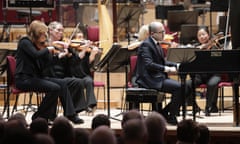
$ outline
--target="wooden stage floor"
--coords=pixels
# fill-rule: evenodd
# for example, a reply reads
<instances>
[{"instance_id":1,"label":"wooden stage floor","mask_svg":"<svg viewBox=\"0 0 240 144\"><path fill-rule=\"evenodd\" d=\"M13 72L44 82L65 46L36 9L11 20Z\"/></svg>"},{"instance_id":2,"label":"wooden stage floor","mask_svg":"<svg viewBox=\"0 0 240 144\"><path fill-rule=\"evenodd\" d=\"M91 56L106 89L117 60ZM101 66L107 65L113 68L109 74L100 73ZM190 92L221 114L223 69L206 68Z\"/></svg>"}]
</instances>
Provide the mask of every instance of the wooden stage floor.
<instances>
[{"instance_id":1,"label":"wooden stage floor","mask_svg":"<svg viewBox=\"0 0 240 144\"><path fill-rule=\"evenodd\" d=\"M219 113L211 113L211 116L207 117L205 116L203 111L200 112L200 116L197 112L196 117L196 121L200 123L203 123L207 125L211 131L217 130L217 131L221 130L228 131L239 131L240 133L240 126L236 127L233 122L233 114L232 110L225 110L223 113L222 111L220 116ZM95 115L89 115L84 112L79 113L79 117L83 119L85 121L84 124L77 125L73 124L74 127L77 128L90 128L91 126L91 122L94 116L98 114L104 114L108 115L108 113L107 109L105 110L101 109L97 109L94 114ZM117 109L110 109L110 113L111 119L110 117L111 123L111 128L114 129L121 129L121 124L122 114L121 110ZM33 113L34 112L28 112L27 116L26 117L28 123L31 123L31 117ZM175 130L177 126L167 125L167 128L170 130ZM188 111L186 118L188 118L192 119L191 111ZM143 113L146 117L150 112L144 111ZM182 116L178 116L178 121L182 120ZM63 114L60 111L59 116Z\"/></svg>"}]
</instances>

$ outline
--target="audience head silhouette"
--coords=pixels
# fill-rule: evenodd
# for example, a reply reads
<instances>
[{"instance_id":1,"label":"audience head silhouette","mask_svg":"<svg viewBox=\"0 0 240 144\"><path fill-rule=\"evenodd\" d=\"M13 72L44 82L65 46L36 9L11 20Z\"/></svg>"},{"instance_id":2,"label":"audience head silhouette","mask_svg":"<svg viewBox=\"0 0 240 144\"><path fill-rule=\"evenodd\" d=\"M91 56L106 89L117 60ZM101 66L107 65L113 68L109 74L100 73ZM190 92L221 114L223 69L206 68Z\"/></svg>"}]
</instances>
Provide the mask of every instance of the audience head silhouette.
<instances>
[{"instance_id":1,"label":"audience head silhouette","mask_svg":"<svg viewBox=\"0 0 240 144\"><path fill-rule=\"evenodd\" d=\"M164 143L164 137L166 133L167 128L166 125L166 121L164 117L160 114L156 112L154 112L152 113L145 118L145 122L147 129L149 138L149 142L147 143L152 144L159 144Z\"/></svg>"},{"instance_id":2,"label":"audience head silhouette","mask_svg":"<svg viewBox=\"0 0 240 144\"><path fill-rule=\"evenodd\" d=\"M74 139L74 131L73 127L68 120L68 119L62 116L58 117L54 120L52 127L50 131L50 135L52 136L55 142L55 144L66 144L73 143Z\"/></svg>"},{"instance_id":3,"label":"audience head silhouette","mask_svg":"<svg viewBox=\"0 0 240 144\"><path fill-rule=\"evenodd\" d=\"M29 129L32 134L37 134L39 133L48 134L48 124L46 119L39 117L35 119L31 122L30 127L30 129Z\"/></svg>"},{"instance_id":4,"label":"audience head silhouette","mask_svg":"<svg viewBox=\"0 0 240 144\"><path fill-rule=\"evenodd\" d=\"M185 119L181 121L180 121L177 126L177 137L178 143L176 144L183 144L185 143L194 144L199 136L199 132L197 123L191 119Z\"/></svg>"},{"instance_id":5,"label":"audience head silhouette","mask_svg":"<svg viewBox=\"0 0 240 144\"><path fill-rule=\"evenodd\" d=\"M92 123L91 128L94 129L98 127L98 126L105 125L109 127L111 126L110 120L109 119L107 115L103 114L99 114L97 115L92 119Z\"/></svg>"},{"instance_id":6,"label":"audience head silhouette","mask_svg":"<svg viewBox=\"0 0 240 144\"><path fill-rule=\"evenodd\" d=\"M75 144L89 144L89 141L90 133L87 129L79 128L75 128L74 133L75 131Z\"/></svg>"},{"instance_id":7,"label":"audience head silhouette","mask_svg":"<svg viewBox=\"0 0 240 144\"><path fill-rule=\"evenodd\" d=\"M54 144L54 140L53 139L50 135L41 133L34 135L34 144Z\"/></svg>"},{"instance_id":8,"label":"audience head silhouette","mask_svg":"<svg viewBox=\"0 0 240 144\"><path fill-rule=\"evenodd\" d=\"M116 136L115 135L114 131L107 126L103 126L105 125L101 126L100 126L93 130L91 135L90 138L90 143L93 144L117 144Z\"/></svg>"},{"instance_id":9,"label":"audience head silhouette","mask_svg":"<svg viewBox=\"0 0 240 144\"><path fill-rule=\"evenodd\" d=\"M121 124L122 128L123 126L128 120L135 119L139 119L143 120L143 116L138 110L134 109L131 110L124 113L122 119Z\"/></svg>"},{"instance_id":10,"label":"audience head silhouette","mask_svg":"<svg viewBox=\"0 0 240 144\"><path fill-rule=\"evenodd\" d=\"M199 124L198 126L199 132L199 136L196 142L196 144L209 144L210 138L210 132L207 126L203 124Z\"/></svg>"},{"instance_id":11,"label":"audience head silhouette","mask_svg":"<svg viewBox=\"0 0 240 144\"><path fill-rule=\"evenodd\" d=\"M17 120L11 120L7 122L6 121L5 126L3 140L3 144L31 144L33 143L33 139L32 136L26 126L23 125L21 121Z\"/></svg>"},{"instance_id":12,"label":"audience head silhouette","mask_svg":"<svg viewBox=\"0 0 240 144\"><path fill-rule=\"evenodd\" d=\"M144 124L143 120L139 119L130 119L132 120L128 120L123 126L123 140L125 144L147 144L148 136L145 124Z\"/></svg>"}]
</instances>

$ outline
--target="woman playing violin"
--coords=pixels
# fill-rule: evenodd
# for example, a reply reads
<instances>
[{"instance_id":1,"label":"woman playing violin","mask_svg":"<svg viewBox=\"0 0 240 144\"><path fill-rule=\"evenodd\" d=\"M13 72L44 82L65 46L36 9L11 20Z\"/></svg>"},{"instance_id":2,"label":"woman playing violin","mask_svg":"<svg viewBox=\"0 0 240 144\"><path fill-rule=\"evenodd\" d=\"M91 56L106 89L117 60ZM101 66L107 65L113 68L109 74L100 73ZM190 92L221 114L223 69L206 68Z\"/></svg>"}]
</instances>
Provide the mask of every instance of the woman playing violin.
<instances>
[{"instance_id":1,"label":"woman playing violin","mask_svg":"<svg viewBox=\"0 0 240 144\"><path fill-rule=\"evenodd\" d=\"M206 84L207 85L206 98L205 114L206 116L210 116L210 113L214 113L218 112L217 102L218 94L218 84L221 80L221 78L219 75L215 74L197 74L195 78L195 82L196 86L198 86L202 84ZM202 44L198 47L203 50L210 49L214 48L214 44L213 46L211 41L209 33L207 29L207 27L200 27L197 33L197 36L200 44ZM191 89L192 81L190 80L188 80L186 84L186 86L190 89ZM200 112L200 108L196 105L196 109ZM188 96L191 97L191 95L189 92ZM191 100L190 99L187 101L191 103Z\"/></svg>"},{"instance_id":2,"label":"woman playing violin","mask_svg":"<svg viewBox=\"0 0 240 144\"><path fill-rule=\"evenodd\" d=\"M96 46L91 45L91 51L88 50L90 45L93 43L89 41L84 39L84 36L82 32L77 32L75 35L75 39L78 40L82 41L86 41L86 44L82 45L82 50L80 51L75 50L77 49L73 49L71 50L75 51L75 57L72 57L71 61L70 62L71 68L70 66L70 71L72 75L72 76L83 79L84 81L85 86L86 90L86 95L87 111L94 111L95 107L96 109L97 102L94 91L93 80L92 71L91 71L94 64L95 58L96 56L99 52L99 48Z\"/></svg>"},{"instance_id":3,"label":"woman playing violin","mask_svg":"<svg viewBox=\"0 0 240 144\"><path fill-rule=\"evenodd\" d=\"M43 98L42 102L38 108L38 110L32 117L32 119L36 119L37 117L41 117L47 119L47 120L52 119L56 116L56 110L55 112L56 107L55 107L58 100L58 96L65 94L66 89L64 86L56 82L42 77L41 72L43 65L42 61L48 61L48 55L53 51L53 47L45 47L45 43L47 39L46 35L48 31L48 27L42 22L36 20L31 23L29 27L29 31L26 37L21 38L18 43L16 57L16 70L15 77L16 87L21 90L26 91L44 92L46 94Z\"/></svg>"},{"instance_id":4,"label":"woman playing violin","mask_svg":"<svg viewBox=\"0 0 240 144\"><path fill-rule=\"evenodd\" d=\"M196 47L204 50L213 49L217 49L218 47L216 45L215 39L217 38L213 37L213 39L210 35L209 30L208 32L208 28L203 26L204 27L200 27L197 33L197 38L199 42L200 45L199 45Z\"/></svg>"},{"instance_id":5,"label":"woman playing violin","mask_svg":"<svg viewBox=\"0 0 240 144\"><path fill-rule=\"evenodd\" d=\"M48 69L50 69L48 73L48 76L61 78L65 80L66 81L71 93L72 102L76 113L86 110L89 112L87 108L87 103L85 99L84 90L85 87L91 87L92 83L89 84L85 82L86 81L80 78L76 77L74 77L69 71L73 68L72 67L71 63L72 59L80 59L78 53L74 52L75 48L73 49L69 48L71 47L71 43L69 42L64 42L60 41L63 35L63 26L60 22L54 21L49 24L49 36L51 44L53 45L57 43L59 45L63 45L64 52L60 52L56 58L54 58L54 61ZM94 103L95 105L96 101L94 98ZM87 94L88 96L89 98L89 94Z\"/></svg>"}]
</instances>

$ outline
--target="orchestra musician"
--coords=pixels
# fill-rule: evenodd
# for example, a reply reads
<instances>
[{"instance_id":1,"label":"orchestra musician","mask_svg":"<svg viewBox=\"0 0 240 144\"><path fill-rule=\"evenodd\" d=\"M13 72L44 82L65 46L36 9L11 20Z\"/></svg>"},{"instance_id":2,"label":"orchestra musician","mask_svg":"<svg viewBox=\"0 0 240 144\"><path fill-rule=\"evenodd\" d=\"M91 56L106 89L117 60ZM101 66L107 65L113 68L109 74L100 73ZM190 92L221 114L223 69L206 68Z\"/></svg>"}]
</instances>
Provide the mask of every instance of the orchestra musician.
<instances>
[{"instance_id":1,"label":"orchestra musician","mask_svg":"<svg viewBox=\"0 0 240 144\"><path fill-rule=\"evenodd\" d=\"M138 37L137 41L127 46L127 47L129 50L133 50L137 48L141 45L142 41L143 41L149 36L148 25L144 25L142 26L141 26L138 33Z\"/></svg>"},{"instance_id":2,"label":"orchestra musician","mask_svg":"<svg viewBox=\"0 0 240 144\"><path fill-rule=\"evenodd\" d=\"M26 37L21 38L18 44L16 56L16 70L15 77L16 87L21 90L25 91L29 91L44 92L45 94L41 103L37 111L32 115L32 120L36 119L37 117L41 117L49 121L54 120L57 115L56 112L56 108L58 100L58 95L61 100L63 107L65 116L72 120L73 118L77 118L74 111L70 111L66 107L65 101L62 101L70 97L69 90L66 84L62 79L45 77L42 76L42 69L44 69L46 63L50 62L49 56L54 52L54 47L48 46L46 45L48 28L42 21L35 20L29 25L29 30ZM82 124L83 120L80 119Z\"/></svg>"},{"instance_id":3,"label":"orchestra musician","mask_svg":"<svg viewBox=\"0 0 240 144\"><path fill-rule=\"evenodd\" d=\"M86 93L85 97L82 97L82 101L84 101L86 102L81 104L86 107L86 111L90 113L94 112L96 108L97 104L96 96L95 95L94 90L93 71L92 67L93 68L96 55L99 54L100 51L98 47L92 44L94 43L90 41L84 39L84 36L82 32L80 31L78 31L74 36L74 38L77 42L77 40L82 41L87 43L83 45L82 45L80 49L80 51L77 49L72 48L73 53L74 53L72 58L71 59L69 64L70 68L70 72L72 76L78 78L83 79L84 83L84 88L86 89Z\"/></svg>"},{"instance_id":4,"label":"orchestra musician","mask_svg":"<svg viewBox=\"0 0 240 144\"><path fill-rule=\"evenodd\" d=\"M171 101L169 103L161 112L166 119L169 124L171 124L176 125L177 123L176 115L182 103L181 92L181 84L177 81L169 78L168 76L168 72L176 72L177 70L178 64L173 62L167 61L165 60L163 51L161 47L158 43L159 42L163 41L164 36L165 34L165 30L163 24L159 22L151 22L149 25L149 37L145 40L142 43L138 49L138 58L136 66L136 83L141 87L155 89L159 91L164 92L171 93L172 95Z\"/></svg>"},{"instance_id":5,"label":"orchestra musician","mask_svg":"<svg viewBox=\"0 0 240 144\"><path fill-rule=\"evenodd\" d=\"M218 93L218 84L221 80L221 76L220 76L216 74L197 74L195 77L195 84L196 86L200 86L201 84L205 84L207 85L206 98L205 114L206 116L210 116L210 113L217 113L218 111L217 103ZM197 33L197 37L200 44L198 47L199 48L204 50L207 49L214 49L216 48L212 41L211 40L209 32L207 28L208 27L200 27ZM193 90L191 90L192 80L188 80L186 83L186 85L189 90L187 94L187 101L190 106L192 101L191 98L191 92L193 92ZM195 103L196 112L200 112L201 110L199 106Z\"/></svg>"},{"instance_id":6,"label":"orchestra musician","mask_svg":"<svg viewBox=\"0 0 240 144\"><path fill-rule=\"evenodd\" d=\"M52 58L55 60L45 69L45 75L47 76L61 78L65 80L67 84L70 91L71 96L70 98L66 100L71 107L72 108L73 107L76 114L86 109L82 103L85 103L85 101L82 101L82 97L84 97L84 83L83 79L76 78L71 76L69 68L70 69L68 61L69 61L72 56L72 54L69 50L69 43L58 40L62 40L63 34L64 29L62 24L61 23L57 21L53 21L48 25L49 31L49 42L52 46L53 45L57 43L59 47L61 44L66 45L66 47L63 52L57 53L59 54ZM75 118L76 122L74 123L77 123L79 119Z\"/></svg>"}]
</instances>

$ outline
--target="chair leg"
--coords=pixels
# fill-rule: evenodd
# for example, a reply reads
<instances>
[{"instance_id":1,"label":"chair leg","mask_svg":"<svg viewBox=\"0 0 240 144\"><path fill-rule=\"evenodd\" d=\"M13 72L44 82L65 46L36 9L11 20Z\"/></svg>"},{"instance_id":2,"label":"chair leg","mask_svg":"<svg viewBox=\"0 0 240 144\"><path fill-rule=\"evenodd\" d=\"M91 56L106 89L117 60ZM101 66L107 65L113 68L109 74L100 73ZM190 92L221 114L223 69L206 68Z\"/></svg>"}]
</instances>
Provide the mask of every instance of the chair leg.
<instances>
[{"instance_id":1,"label":"chair leg","mask_svg":"<svg viewBox=\"0 0 240 144\"><path fill-rule=\"evenodd\" d=\"M124 101L124 96L125 88L123 88L123 93L121 99L121 112L122 112L126 109L125 105L126 107L126 103Z\"/></svg>"},{"instance_id":2,"label":"chair leg","mask_svg":"<svg viewBox=\"0 0 240 144\"><path fill-rule=\"evenodd\" d=\"M17 111L17 106L19 97L19 93L18 95L17 93L14 105L12 110L11 115L13 115L14 111Z\"/></svg>"},{"instance_id":3,"label":"chair leg","mask_svg":"<svg viewBox=\"0 0 240 144\"><path fill-rule=\"evenodd\" d=\"M224 111L224 87L220 88L222 89L221 92L221 109L223 113Z\"/></svg>"},{"instance_id":4,"label":"chair leg","mask_svg":"<svg viewBox=\"0 0 240 144\"><path fill-rule=\"evenodd\" d=\"M97 87L97 100L98 102L99 94L99 87Z\"/></svg>"},{"instance_id":5,"label":"chair leg","mask_svg":"<svg viewBox=\"0 0 240 144\"><path fill-rule=\"evenodd\" d=\"M105 90L105 86L103 87L104 99L104 111L106 108L106 99Z\"/></svg>"},{"instance_id":6,"label":"chair leg","mask_svg":"<svg viewBox=\"0 0 240 144\"><path fill-rule=\"evenodd\" d=\"M2 113L2 116L4 116L6 109L7 111L7 105L8 107L7 103L7 99L6 95L7 97L6 90L5 89L3 90L4 94L3 92L4 100L4 105Z\"/></svg>"}]
</instances>

